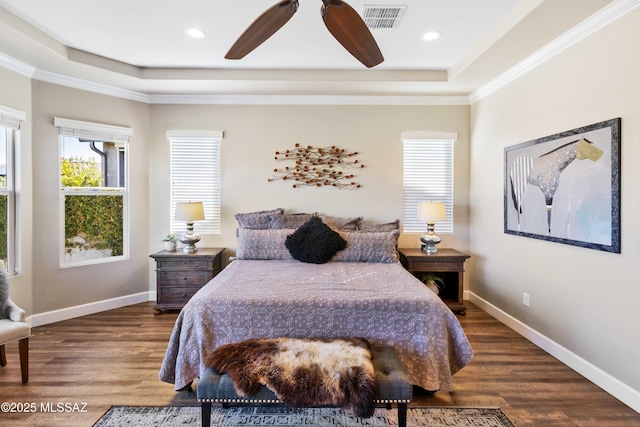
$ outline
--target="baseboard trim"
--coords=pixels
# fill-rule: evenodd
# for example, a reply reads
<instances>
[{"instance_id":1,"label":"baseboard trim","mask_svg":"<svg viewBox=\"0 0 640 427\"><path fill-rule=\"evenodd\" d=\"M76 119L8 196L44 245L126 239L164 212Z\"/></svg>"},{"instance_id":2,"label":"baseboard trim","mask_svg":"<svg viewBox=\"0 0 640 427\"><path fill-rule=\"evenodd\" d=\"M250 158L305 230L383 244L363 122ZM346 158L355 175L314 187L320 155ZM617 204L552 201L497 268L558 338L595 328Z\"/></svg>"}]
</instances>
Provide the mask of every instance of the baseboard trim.
<instances>
[{"instance_id":1,"label":"baseboard trim","mask_svg":"<svg viewBox=\"0 0 640 427\"><path fill-rule=\"evenodd\" d=\"M80 305L37 314L27 317L26 321L33 327L41 326L61 321L122 307L149 301L155 301L155 292L143 292L139 293Z\"/></svg>"},{"instance_id":2,"label":"baseboard trim","mask_svg":"<svg viewBox=\"0 0 640 427\"><path fill-rule=\"evenodd\" d=\"M637 412L640 412L640 391L636 390L552 340L499 308L470 291L465 291L466 298L481 309L530 341L598 386Z\"/></svg>"}]
</instances>

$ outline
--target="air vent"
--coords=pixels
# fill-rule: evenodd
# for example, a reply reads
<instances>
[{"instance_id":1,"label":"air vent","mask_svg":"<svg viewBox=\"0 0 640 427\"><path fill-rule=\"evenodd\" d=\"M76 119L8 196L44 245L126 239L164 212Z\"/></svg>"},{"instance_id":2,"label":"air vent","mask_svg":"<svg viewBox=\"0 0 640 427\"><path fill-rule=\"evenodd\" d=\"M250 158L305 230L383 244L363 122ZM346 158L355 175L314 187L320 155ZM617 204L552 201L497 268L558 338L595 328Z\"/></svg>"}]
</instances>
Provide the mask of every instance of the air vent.
<instances>
[{"instance_id":1,"label":"air vent","mask_svg":"<svg viewBox=\"0 0 640 427\"><path fill-rule=\"evenodd\" d=\"M395 5L391 6L367 5L364 5L362 11L362 17L369 29L393 29L397 27L402 16L407 6L399 6Z\"/></svg>"}]
</instances>

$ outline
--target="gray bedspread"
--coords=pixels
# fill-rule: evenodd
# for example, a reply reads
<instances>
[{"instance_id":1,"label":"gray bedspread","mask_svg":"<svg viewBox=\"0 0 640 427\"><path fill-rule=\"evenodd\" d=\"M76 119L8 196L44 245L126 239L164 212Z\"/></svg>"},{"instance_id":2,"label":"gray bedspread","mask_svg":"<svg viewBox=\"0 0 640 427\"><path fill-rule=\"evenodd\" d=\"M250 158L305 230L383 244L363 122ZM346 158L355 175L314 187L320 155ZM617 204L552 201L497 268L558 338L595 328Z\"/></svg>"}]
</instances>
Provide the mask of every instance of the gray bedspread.
<instances>
[{"instance_id":1,"label":"gray bedspread","mask_svg":"<svg viewBox=\"0 0 640 427\"><path fill-rule=\"evenodd\" d=\"M318 265L285 260L274 261L235 260L191 298L177 318L166 352L159 376L162 381L174 384L176 390L183 388L205 371L204 361L208 353L222 345L250 338L301 337L323 338L362 337L375 344L394 346L412 382L428 390L452 390L452 375L469 363L473 355L473 351L457 318L439 298L404 269L401 264L333 262Z\"/></svg>"}]
</instances>

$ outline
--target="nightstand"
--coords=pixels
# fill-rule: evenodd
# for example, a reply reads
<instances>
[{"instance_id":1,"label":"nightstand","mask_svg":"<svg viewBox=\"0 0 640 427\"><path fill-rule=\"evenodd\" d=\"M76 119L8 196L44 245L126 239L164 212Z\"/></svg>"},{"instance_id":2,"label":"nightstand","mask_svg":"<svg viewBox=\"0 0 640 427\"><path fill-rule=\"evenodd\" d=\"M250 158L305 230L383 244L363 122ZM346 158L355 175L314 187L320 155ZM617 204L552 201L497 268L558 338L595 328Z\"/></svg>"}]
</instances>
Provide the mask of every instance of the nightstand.
<instances>
[{"instance_id":1,"label":"nightstand","mask_svg":"<svg viewBox=\"0 0 640 427\"><path fill-rule=\"evenodd\" d=\"M156 261L157 295L157 302L154 308L154 314L160 314L163 310L181 309L196 292L220 272L222 268L222 255L224 248L200 248L194 253L185 253L181 251L161 251L149 256Z\"/></svg>"},{"instance_id":2,"label":"nightstand","mask_svg":"<svg viewBox=\"0 0 640 427\"><path fill-rule=\"evenodd\" d=\"M439 294L441 298L453 312L463 315L467 313L463 301L463 283L464 261L471 256L449 248L439 248L437 253L427 255L421 249L413 248L399 249L401 263L409 272L418 277L425 273L435 273L444 280L445 286L441 289Z\"/></svg>"}]
</instances>

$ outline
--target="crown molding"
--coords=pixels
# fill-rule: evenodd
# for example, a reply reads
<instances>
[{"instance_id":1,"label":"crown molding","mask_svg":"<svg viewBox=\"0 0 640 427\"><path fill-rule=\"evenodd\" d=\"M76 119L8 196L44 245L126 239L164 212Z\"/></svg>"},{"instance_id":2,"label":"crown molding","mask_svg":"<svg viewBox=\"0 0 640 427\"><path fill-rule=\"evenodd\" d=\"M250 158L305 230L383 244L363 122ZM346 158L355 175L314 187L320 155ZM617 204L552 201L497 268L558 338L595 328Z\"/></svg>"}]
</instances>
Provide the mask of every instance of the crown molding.
<instances>
[{"instance_id":1,"label":"crown molding","mask_svg":"<svg viewBox=\"0 0 640 427\"><path fill-rule=\"evenodd\" d=\"M631 11L640 5L640 0L616 0L575 27L488 83L468 95L413 95L370 95L353 96L343 95L228 95L186 94L150 94L42 70L10 56L0 51L0 66L34 79L73 88L149 104L196 104L219 105L417 105L445 106L450 105L470 105L490 95L592 34ZM163 77L166 70L145 70L133 78L155 79ZM443 71L436 73L426 73L421 77L421 81L437 81L442 78ZM415 80L415 76L410 73L404 73L399 81ZM297 79L306 80L315 75L311 73L302 73ZM380 78L377 74L368 78ZM119 72L124 71L118 67Z\"/></svg>"},{"instance_id":2,"label":"crown molding","mask_svg":"<svg viewBox=\"0 0 640 427\"><path fill-rule=\"evenodd\" d=\"M0 51L0 66L4 67L21 75L31 78L36 71L36 67L32 66L14 58Z\"/></svg>"},{"instance_id":3,"label":"crown molding","mask_svg":"<svg viewBox=\"0 0 640 427\"><path fill-rule=\"evenodd\" d=\"M616 0L556 39L505 72L487 84L478 89L469 95L469 100L472 104L488 96L514 81L567 49L628 13L640 5L640 0Z\"/></svg>"},{"instance_id":4,"label":"crown molding","mask_svg":"<svg viewBox=\"0 0 640 427\"><path fill-rule=\"evenodd\" d=\"M419 106L432 105L469 105L469 100L467 96L354 96L332 95L168 95L154 95L149 95L149 104L196 104L219 105L415 105Z\"/></svg>"},{"instance_id":5,"label":"crown molding","mask_svg":"<svg viewBox=\"0 0 640 427\"><path fill-rule=\"evenodd\" d=\"M212 68L144 68L135 76L147 81L162 80L172 81L177 80L216 80L249 81L271 81L275 82L282 81L304 82L333 81L356 82L371 82L384 81L429 83L446 82L448 78L447 70L380 70L376 69L356 70L308 69L257 69L235 68L224 69ZM103 69L107 67L96 65Z\"/></svg>"},{"instance_id":6,"label":"crown molding","mask_svg":"<svg viewBox=\"0 0 640 427\"><path fill-rule=\"evenodd\" d=\"M193 94L148 94L41 70L0 52L0 65L25 76L43 81L92 92L150 104L190 104L213 105L442 105L470 105L492 94L589 36L640 6L640 0L615 0L615 1L496 78L473 92L469 96L459 95L449 96L445 95L427 96L375 96L311 95L215 95Z\"/></svg>"},{"instance_id":7,"label":"crown molding","mask_svg":"<svg viewBox=\"0 0 640 427\"><path fill-rule=\"evenodd\" d=\"M82 79L51 72L40 70L36 70L33 76L34 79L46 82L97 93L140 102L148 103L149 99L148 95L140 92L128 90L113 86L94 82Z\"/></svg>"},{"instance_id":8,"label":"crown molding","mask_svg":"<svg viewBox=\"0 0 640 427\"><path fill-rule=\"evenodd\" d=\"M150 104L189 104L212 105L412 105L421 106L470 105L469 99L466 95L406 96L357 96L335 95L216 95L194 94L148 94L141 92L124 89L116 86L108 85L39 69L0 52L0 66L1 66L33 79L72 88L134 101Z\"/></svg>"}]
</instances>

